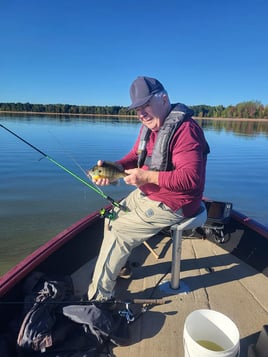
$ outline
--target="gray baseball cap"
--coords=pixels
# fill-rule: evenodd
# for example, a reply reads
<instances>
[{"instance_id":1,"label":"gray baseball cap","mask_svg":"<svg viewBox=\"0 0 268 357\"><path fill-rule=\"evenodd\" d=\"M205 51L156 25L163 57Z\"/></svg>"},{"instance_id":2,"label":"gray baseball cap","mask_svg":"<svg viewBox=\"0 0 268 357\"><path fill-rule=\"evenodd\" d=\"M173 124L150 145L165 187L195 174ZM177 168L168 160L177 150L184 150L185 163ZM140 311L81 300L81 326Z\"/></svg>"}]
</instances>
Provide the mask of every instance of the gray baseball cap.
<instances>
[{"instance_id":1,"label":"gray baseball cap","mask_svg":"<svg viewBox=\"0 0 268 357\"><path fill-rule=\"evenodd\" d=\"M162 84L156 79L148 77L145 77L139 76L132 84L130 88L130 95L132 102L132 104L127 108L130 109L134 109L143 105L150 100L153 96L155 94L163 90L164 90L164 88Z\"/></svg>"}]
</instances>

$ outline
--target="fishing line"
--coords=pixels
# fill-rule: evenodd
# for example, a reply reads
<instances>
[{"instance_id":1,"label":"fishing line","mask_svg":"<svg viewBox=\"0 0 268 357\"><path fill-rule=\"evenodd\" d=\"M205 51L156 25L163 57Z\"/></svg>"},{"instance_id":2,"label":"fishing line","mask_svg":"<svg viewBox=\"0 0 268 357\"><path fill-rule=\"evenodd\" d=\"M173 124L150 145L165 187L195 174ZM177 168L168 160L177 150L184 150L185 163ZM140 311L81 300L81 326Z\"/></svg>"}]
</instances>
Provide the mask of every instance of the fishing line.
<instances>
[{"instance_id":1,"label":"fishing line","mask_svg":"<svg viewBox=\"0 0 268 357\"><path fill-rule=\"evenodd\" d=\"M86 170L82 167L76 159L66 148L54 134L50 131L49 132L54 138L57 142L60 147L63 151L66 156L77 166L86 177L89 181L90 178L87 175L87 174ZM94 187L98 190L103 194L104 194L103 190L101 190L95 182L91 180L92 183Z\"/></svg>"},{"instance_id":2,"label":"fishing line","mask_svg":"<svg viewBox=\"0 0 268 357\"><path fill-rule=\"evenodd\" d=\"M78 162L74 156L69 152L55 135L49 130L50 135L52 135L53 136L55 140L63 151L66 156L79 168L84 175L88 178L86 171ZM97 187L99 190L103 192L100 188ZM93 183L95 186L94 182Z\"/></svg>"},{"instance_id":3,"label":"fishing line","mask_svg":"<svg viewBox=\"0 0 268 357\"><path fill-rule=\"evenodd\" d=\"M46 158L60 168L75 178L94 191L105 199L112 203L112 205L125 211L128 210L128 209L119 203L99 189L99 188L95 187L85 180L67 168L45 153L35 146L18 135L17 134L6 127L4 125L0 124L1 127L20 140L33 149L38 152L44 157Z\"/></svg>"}]
</instances>

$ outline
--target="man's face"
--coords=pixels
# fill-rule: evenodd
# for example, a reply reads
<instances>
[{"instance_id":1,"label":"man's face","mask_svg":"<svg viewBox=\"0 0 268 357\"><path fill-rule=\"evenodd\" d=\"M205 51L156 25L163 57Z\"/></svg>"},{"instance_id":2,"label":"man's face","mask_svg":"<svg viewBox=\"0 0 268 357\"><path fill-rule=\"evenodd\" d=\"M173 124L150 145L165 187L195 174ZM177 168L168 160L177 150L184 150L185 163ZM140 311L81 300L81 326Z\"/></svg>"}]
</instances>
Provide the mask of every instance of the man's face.
<instances>
[{"instance_id":1,"label":"man's face","mask_svg":"<svg viewBox=\"0 0 268 357\"><path fill-rule=\"evenodd\" d=\"M164 97L157 96L153 96L149 101L142 106L141 106L137 108L136 109L137 114L142 123L151 130L154 131L158 131L164 120L166 116L165 107L164 105L165 103Z\"/></svg>"}]
</instances>

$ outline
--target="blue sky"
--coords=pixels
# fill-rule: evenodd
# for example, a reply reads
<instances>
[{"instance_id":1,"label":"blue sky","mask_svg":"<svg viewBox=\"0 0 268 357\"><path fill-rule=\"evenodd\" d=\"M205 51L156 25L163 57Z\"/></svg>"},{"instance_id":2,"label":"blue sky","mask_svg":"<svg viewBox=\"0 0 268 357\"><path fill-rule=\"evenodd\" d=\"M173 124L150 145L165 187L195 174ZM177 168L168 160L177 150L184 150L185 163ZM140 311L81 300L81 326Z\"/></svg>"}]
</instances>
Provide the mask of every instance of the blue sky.
<instances>
[{"instance_id":1,"label":"blue sky","mask_svg":"<svg viewBox=\"0 0 268 357\"><path fill-rule=\"evenodd\" d=\"M140 75L152 76L160 80L168 91L172 102L178 101L190 105L206 104L226 106L249 100L257 100L268 106L268 0L55 0L1 0L0 9L0 102L63 103L82 105L129 105L129 88L133 80Z\"/></svg>"}]
</instances>

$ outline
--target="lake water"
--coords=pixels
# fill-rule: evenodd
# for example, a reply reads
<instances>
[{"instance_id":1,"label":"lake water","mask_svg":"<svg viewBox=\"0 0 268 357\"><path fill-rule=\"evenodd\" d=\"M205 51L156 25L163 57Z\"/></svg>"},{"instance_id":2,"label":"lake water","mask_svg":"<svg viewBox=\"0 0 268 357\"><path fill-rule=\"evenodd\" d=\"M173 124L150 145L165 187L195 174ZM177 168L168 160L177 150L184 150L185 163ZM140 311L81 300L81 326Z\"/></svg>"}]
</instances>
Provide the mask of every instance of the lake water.
<instances>
[{"instance_id":1,"label":"lake water","mask_svg":"<svg viewBox=\"0 0 268 357\"><path fill-rule=\"evenodd\" d=\"M68 226L91 212L104 207L108 202L86 186L61 169L39 153L0 127L0 274L5 272L31 252ZM204 120L199 122L203 128L211 149L211 153L208 158L206 187L204 195L214 200L229 201L233 203L233 208L268 227L268 189L267 185L268 153L268 122L213 121ZM21 116L1 115L0 123L10 129L49 156L81 177L87 180L84 170L93 166L98 159L117 160L132 147L141 125L135 120L131 122L120 119L40 116L25 115ZM122 182L117 186L103 187L103 192L117 200L133 189Z\"/></svg>"}]
</instances>

